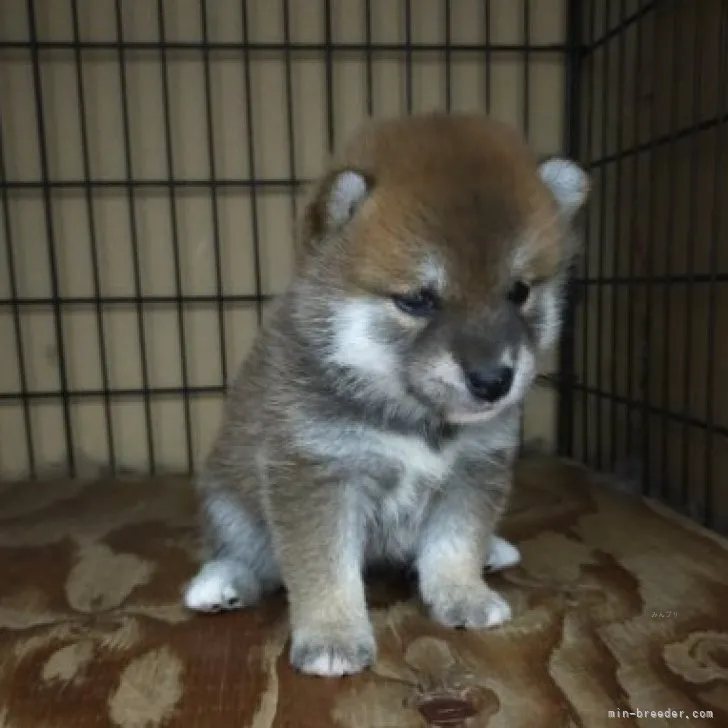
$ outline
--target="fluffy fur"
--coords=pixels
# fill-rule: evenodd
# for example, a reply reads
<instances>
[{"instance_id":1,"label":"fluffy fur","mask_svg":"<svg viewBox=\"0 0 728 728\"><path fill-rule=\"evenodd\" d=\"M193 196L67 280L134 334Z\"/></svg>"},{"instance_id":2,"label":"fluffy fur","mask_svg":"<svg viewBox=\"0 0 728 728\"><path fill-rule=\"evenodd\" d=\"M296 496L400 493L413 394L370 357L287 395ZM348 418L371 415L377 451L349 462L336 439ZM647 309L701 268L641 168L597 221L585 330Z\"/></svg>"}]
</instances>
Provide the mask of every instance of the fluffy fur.
<instances>
[{"instance_id":1,"label":"fluffy fur","mask_svg":"<svg viewBox=\"0 0 728 728\"><path fill-rule=\"evenodd\" d=\"M538 165L516 132L481 117L433 115L366 124L315 188L303 216L294 281L279 301L230 389L221 429L198 480L207 550L203 567L187 589L184 600L189 608L207 612L253 605L267 592L284 584L288 594L292 632L291 660L299 670L323 676L358 672L373 661L376 651L366 608L362 572L366 565L385 558L406 561L416 568L421 596L435 620L447 625L486 629L509 619L510 607L483 579L483 567L501 568L519 561L516 549L493 534L506 504L518 434L519 407L535 376L537 356L558 337L564 274L575 250L569 222L588 192L586 175L570 161L557 159ZM473 384L505 370L513 380L477 396ZM430 310L411 309L427 293ZM515 285L526 286L526 299L513 293Z\"/></svg>"}]
</instances>

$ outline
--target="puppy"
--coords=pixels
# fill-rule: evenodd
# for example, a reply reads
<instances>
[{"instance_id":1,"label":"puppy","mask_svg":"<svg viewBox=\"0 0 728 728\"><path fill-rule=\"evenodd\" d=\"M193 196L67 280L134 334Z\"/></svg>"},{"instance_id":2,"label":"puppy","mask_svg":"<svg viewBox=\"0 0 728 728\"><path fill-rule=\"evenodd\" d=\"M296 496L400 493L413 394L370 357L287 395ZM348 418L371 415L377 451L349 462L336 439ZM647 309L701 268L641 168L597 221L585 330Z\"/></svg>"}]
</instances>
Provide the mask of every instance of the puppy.
<instances>
[{"instance_id":1,"label":"puppy","mask_svg":"<svg viewBox=\"0 0 728 728\"><path fill-rule=\"evenodd\" d=\"M516 131L476 116L430 115L369 123L357 133L333 168L318 182L303 215L293 282L279 300L229 391L221 429L198 480L207 550L205 563L185 591L188 608L207 612L249 606L282 584L288 592L292 633L290 660L302 672L331 677L359 672L375 659L375 643L367 612L362 575L365 565L384 559L405 560L416 569L421 597L434 619L445 625L479 629L497 626L510 618L509 605L483 581L483 566L501 567L519 559L516 549L493 536L508 497L521 403L536 373L536 356L558 338L563 281L575 248L570 222L587 195L587 177L577 165L560 158L537 164Z\"/></svg>"}]
</instances>

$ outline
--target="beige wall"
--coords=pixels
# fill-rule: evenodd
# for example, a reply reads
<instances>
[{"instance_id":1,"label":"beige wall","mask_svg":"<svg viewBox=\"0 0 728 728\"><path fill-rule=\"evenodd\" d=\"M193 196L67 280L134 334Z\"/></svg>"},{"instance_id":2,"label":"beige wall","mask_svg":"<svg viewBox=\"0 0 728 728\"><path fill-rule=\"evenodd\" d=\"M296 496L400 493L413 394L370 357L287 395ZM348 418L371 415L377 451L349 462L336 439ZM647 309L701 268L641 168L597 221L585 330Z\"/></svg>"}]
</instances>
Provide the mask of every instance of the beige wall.
<instances>
[{"instance_id":1,"label":"beige wall","mask_svg":"<svg viewBox=\"0 0 728 728\"><path fill-rule=\"evenodd\" d=\"M184 354L189 387L218 387L223 383L222 358L230 375L247 350L256 330L256 305L229 299L219 307L213 297L254 295L253 205L259 226L262 292L273 295L283 289L291 273L292 186L275 182L290 178L285 56L280 47L250 52L250 98L245 97L245 69L241 48L218 46L242 39L241 3L227 0L208 1L209 65L215 174L223 184L212 198L209 180L205 82L198 0L169 0L163 4L167 40L192 46L167 52L173 177L188 184L174 187L185 351L181 352L178 307L172 302L145 302L141 317L150 389L172 390L183 385L180 360ZM0 393L17 392L21 385L6 249L12 244L18 300L37 299L18 309L28 391L59 392L59 354L51 301L52 289L43 190L32 186L7 191L10 230L0 224ZM128 187L120 183L126 179L118 53L114 49L84 50L81 64L90 178L100 183L90 188L101 296L123 299L136 296ZM75 55L72 49L60 47L41 50L40 70L50 186L48 190L61 299L88 299L95 295L88 207L83 187L84 165ZM6 181L32 183L42 179L31 54L25 0L1 0L0 35L21 45L0 51L0 104ZM117 469L148 469L149 461L145 402L141 396L70 397L68 411L75 457L82 471L108 465L107 406ZM126 72L133 178L146 183L168 179L160 54L158 48L127 49ZM321 50L296 50L291 53L295 175L307 180L319 172L327 150L326 66ZM176 296L169 187L138 184L133 191L142 297ZM531 53L529 69L529 133L538 153L560 152L563 138L564 76L562 53ZM60 305L68 389L74 392L103 389L96 304L84 301ZM135 302L121 300L101 306L109 388L125 390L143 387L138 319ZM155 462L160 471L188 468L184 399L176 392L159 392L148 398ZM367 113L364 53L333 51L333 130L337 141L349 134ZM524 54L493 51L490 61L491 114L522 127L524 119ZM66 461L63 405L59 396L32 400L28 409L36 467L41 473ZM372 54L374 115L405 113L405 54L391 50ZM29 469L23 404L18 398L0 401L0 475L19 477ZM451 67L452 108L484 110L487 74L483 51L453 52ZM412 85L415 111L445 107L445 58L440 51L413 54ZM221 393L213 390L188 396L191 444L196 465L210 442L220 415ZM62 43L73 39L72 3L65 0L35 0L38 40ZM107 43L117 37L112 0L77 0L81 40ZM282 3L271 0L248 1L248 41L274 46L282 41ZM124 40L152 44L158 39L157 4L149 0L121 0ZM564 42L564 3L560 0L531 1L530 42L539 45ZM451 36L452 45L484 43L486 28L483 3L476 0L452 2ZM318 0L291 0L291 40L314 45L324 41L324 4ZM492 44L523 43L521 2L492 0L489 31ZM364 1L331 0L333 42L364 42ZM404 43L403 2L371 0L373 43ZM436 44L444 41L443 2L412 0L412 42ZM553 440L554 392L537 389L528 403L526 435ZM250 188L229 181L250 178L253 165L256 177L265 182L252 197ZM217 280L213 226L217 214L222 274ZM220 347L220 315L224 321L225 347ZM249 159L247 139L253 133L253 159ZM247 103L251 106L252 130L246 123Z\"/></svg>"}]
</instances>

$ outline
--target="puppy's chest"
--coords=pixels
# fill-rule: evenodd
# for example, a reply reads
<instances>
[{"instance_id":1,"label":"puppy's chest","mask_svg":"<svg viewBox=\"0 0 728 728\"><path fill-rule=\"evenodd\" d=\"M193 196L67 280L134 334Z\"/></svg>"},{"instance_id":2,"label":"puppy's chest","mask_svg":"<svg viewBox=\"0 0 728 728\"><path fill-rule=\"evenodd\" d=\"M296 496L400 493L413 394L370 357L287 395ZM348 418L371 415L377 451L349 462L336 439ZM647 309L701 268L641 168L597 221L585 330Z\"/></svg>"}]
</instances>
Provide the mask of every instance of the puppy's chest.
<instances>
[{"instance_id":1,"label":"puppy's chest","mask_svg":"<svg viewBox=\"0 0 728 728\"><path fill-rule=\"evenodd\" d=\"M412 525L421 520L433 496L451 474L457 457L457 448L452 445L436 450L419 438L388 434L375 437L367 444L371 447L373 481L370 495L377 519L384 526L402 526L408 523Z\"/></svg>"}]
</instances>

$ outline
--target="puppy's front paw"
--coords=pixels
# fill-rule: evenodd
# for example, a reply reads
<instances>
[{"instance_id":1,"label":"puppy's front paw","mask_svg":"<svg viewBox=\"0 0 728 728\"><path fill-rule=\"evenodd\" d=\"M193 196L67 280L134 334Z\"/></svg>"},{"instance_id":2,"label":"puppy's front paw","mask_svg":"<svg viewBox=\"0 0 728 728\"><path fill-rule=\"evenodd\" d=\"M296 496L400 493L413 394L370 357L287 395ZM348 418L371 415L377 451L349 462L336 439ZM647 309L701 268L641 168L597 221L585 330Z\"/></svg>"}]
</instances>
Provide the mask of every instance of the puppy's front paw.
<instances>
[{"instance_id":1,"label":"puppy's front paw","mask_svg":"<svg viewBox=\"0 0 728 728\"><path fill-rule=\"evenodd\" d=\"M359 673L373 663L376 656L376 648L375 641L371 633L363 634L359 631L353 631L348 637L339 630L332 630L332 635L327 635L326 631L321 631L314 635L308 635L302 639L294 633L290 659L296 669L307 674L328 677L337 677Z\"/></svg>"},{"instance_id":2,"label":"puppy's front paw","mask_svg":"<svg viewBox=\"0 0 728 728\"><path fill-rule=\"evenodd\" d=\"M246 573L242 567L238 567L225 561L213 561L204 564L199 572L186 587L183 597L184 604L188 609L201 612L212 613L243 608L256 602L258 597L258 589L253 576Z\"/></svg>"},{"instance_id":3,"label":"puppy's front paw","mask_svg":"<svg viewBox=\"0 0 728 728\"><path fill-rule=\"evenodd\" d=\"M511 610L506 600L484 583L477 585L458 587L448 587L429 601L432 617L443 625L451 627L463 627L469 629L484 629L494 627L509 621L511 617Z\"/></svg>"}]
</instances>

